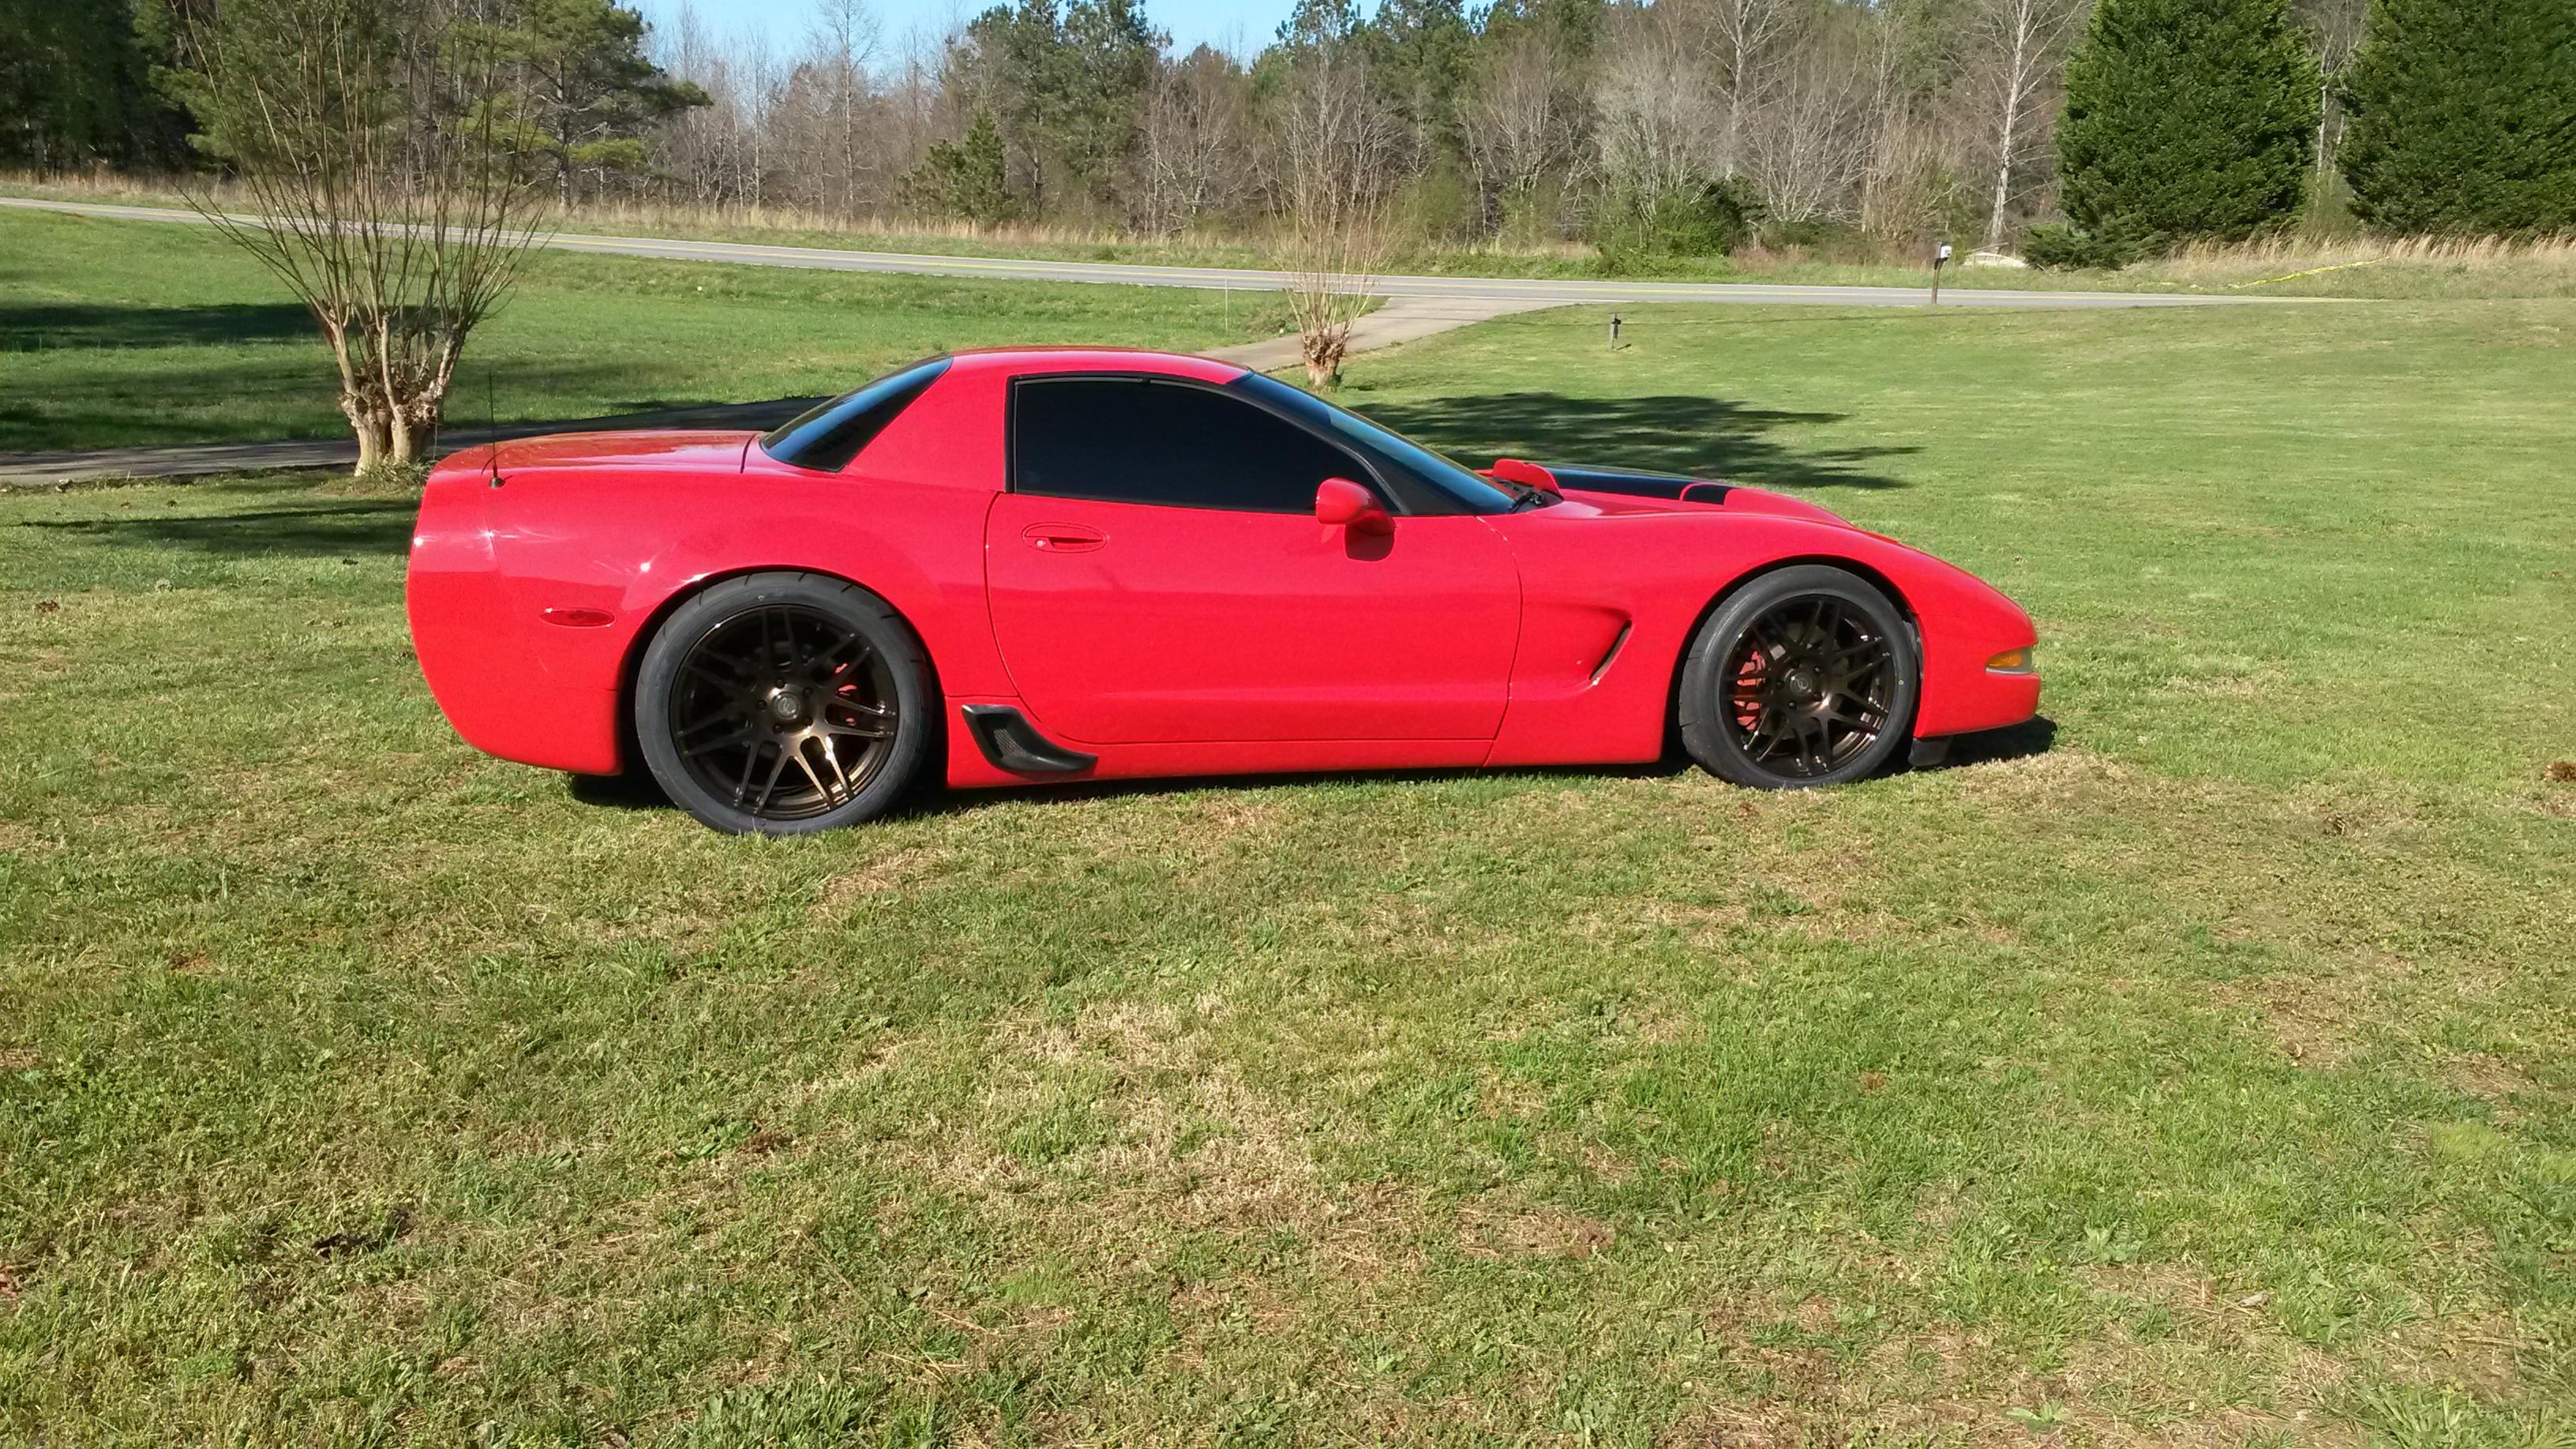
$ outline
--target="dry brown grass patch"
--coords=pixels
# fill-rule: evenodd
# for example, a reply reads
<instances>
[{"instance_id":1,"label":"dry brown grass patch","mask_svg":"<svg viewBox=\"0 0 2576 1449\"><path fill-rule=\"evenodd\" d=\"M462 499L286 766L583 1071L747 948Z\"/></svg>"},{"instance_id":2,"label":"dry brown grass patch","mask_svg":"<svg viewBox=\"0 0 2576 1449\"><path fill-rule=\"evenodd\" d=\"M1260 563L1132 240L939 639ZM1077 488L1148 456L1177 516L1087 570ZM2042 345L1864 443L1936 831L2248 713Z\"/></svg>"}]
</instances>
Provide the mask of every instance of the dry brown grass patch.
<instances>
[{"instance_id":1,"label":"dry brown grass patch","mask_svg":"<svg viewBox=\"0 0 2576 1449\"><path fill-rule=\"evenodd\" d=\"M869 861L851 870L836 873L823 883L818 904L827 911L839 913L860 902L917 882L954 856L955 852L942 847L916 846L897 850Z\"/></svg>"},{"instance_id":2,"label":"dry brown grass patch","mask_svg":"<svg viewBox=\"0 0 2576 1449\"><path fill-rule=\"evenodd\" d=\"M2378 1018L2379 991L2366 972L2347 970L2306 975L2289 973L2211 984L2207 993L2217 1004L2257 1012L2283 1055L2300 1066L2325 1070L2343 1065L2365 1045L2372 1022ZM2395 973L2411 973L2412 968L2393 962Z\"/></svg>"},{"instance_id":3,"label":"dry brown grass patch","mask_svg":"<svg viewBox=\"0 0 2576 1449\"><path fill-rule=\"evenodd\" d=\"M1214 1038L1231 1009L1218 998L1204 997L1189 1007L1117 1003L1090 1008L1068 1023L1004 1022L973 1044L953 1043L909 1065L920 1072L962 1070L967 1055L983 1085L972 1109L888 1145L885 1151L922 1181L1041 1227L1046 1236L1076 1253L1108 1259L1130 1253L1138 1241L1166 1241L1190 1232L1292 1233L1345 1278L1367 1280L1420 1266L1421 1193L1387 1184L1337 1184L1319 1168L1315 1151L1330 1135L1301 1109L1252 1088ZM1098 1125L1097 1140L1047 1161L1029 1161L1011 1151L1012 1136L1029 1121L1033 1104L1071 1107Z\"/></svg>"},{"instance_id":4,"label":"dry brown grass patch","mask_svg":"<svg viewBox=\"0 0 2576 1449\"><path fill-rule=\"evenodd\" d=\"M2009 805L2058 804L2085 794L2125 784L2135 773L2131 766L2076 746L2060 746L2036 755L1962 765L1948 772L1967 796Z\"/></svg>"},{"instance_id":5,"label":"dry brown grass patch","mask_svg":"<svg viewBox=\"0 0 2576 1449\"><path fill-rule=\"evenodd\" d=\"M1457 1232L1460 1250L1469 1257L1484 1260L1538 1257L1586 1259L1614 1244L1616 1233L1608 1224L1552 1206L1522 1204L1507 1194L1488 1193L1459 1206Z\"/></svg>"}]
</instances>

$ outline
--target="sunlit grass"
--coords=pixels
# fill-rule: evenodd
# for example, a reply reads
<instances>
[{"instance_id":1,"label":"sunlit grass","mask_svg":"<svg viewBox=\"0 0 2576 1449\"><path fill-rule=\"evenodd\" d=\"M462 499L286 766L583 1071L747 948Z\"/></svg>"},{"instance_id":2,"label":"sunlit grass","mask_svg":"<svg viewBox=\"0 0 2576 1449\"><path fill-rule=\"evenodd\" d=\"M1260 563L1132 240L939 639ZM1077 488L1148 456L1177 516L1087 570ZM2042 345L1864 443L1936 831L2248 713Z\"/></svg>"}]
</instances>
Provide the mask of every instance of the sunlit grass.
<instances>
[{"instance_id":1,"label":"sunlit grass","mask_svg":"<svg viewBox=\"0 0 2576 1449\"><path fill-rule=\"evenodd\" d=\"M2576 310L2551 304L2321 306L2221 314L1644 312L1614 355L1591 314L1517 318L1355 364L1348 398L1456 449L1709 470L1784 487L1986 572L2039 617L2053 726L1945 769L1787 797L1651 770L1212 783L957 799L867 829L788 843L715 837L678 814L474 755L439 720L408 655L398 593L409 500L344 484L263 478L0 499L0 1437L53 1443L330 1442L1343 1441L2565 1444L2576 1381L2576 787L2545 775L2576 752L2576 423L2565 408Z\"/></svg>"}]
</instances>

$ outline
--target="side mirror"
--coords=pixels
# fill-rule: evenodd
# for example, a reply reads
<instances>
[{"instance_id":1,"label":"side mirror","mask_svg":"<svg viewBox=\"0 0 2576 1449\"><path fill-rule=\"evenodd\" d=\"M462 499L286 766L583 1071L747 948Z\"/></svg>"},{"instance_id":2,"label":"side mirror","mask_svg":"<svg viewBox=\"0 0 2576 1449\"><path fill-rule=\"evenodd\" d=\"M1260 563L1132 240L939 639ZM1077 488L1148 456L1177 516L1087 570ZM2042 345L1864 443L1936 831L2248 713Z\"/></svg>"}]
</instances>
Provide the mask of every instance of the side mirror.
<instances>
[{"instance_id":1,"label":"side mirror","mask_svg":"<svg viewBox=\"0 0 2576 1449\"><path fill-rule=\"evenodd\" d=\"M1561 494L1561 488L1553 473L1541 465L1514 458L1498 458L1489 471L1489 475L1499 480L1534 488L1550 494Z\"/></svg>"},{"instance_id":2,"label":"side mirror","mask_svg":"<svg viewBox=\"0 0 2576 1449\"><path fill-rule=\"evenodd\" d=\"M1322 481L1317 490L1315 501L1315 514L1320 523L1330 526L1342 526L1357 534L1386 534L1392 531L1392 518L1365 487L1348 479L1333 476Z\"/></svg>"}]
</instances>

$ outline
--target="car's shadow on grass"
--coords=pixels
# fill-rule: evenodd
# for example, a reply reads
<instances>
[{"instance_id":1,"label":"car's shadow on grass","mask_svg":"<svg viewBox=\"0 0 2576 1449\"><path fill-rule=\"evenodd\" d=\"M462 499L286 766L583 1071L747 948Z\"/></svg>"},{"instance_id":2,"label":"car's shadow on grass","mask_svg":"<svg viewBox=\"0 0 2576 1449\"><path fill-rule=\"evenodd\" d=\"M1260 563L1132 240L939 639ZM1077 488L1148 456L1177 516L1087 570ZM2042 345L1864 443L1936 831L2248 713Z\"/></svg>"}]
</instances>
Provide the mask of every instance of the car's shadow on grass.
<instances>
[{"instance_id":1,"label":"car's shadow on grass","mask_svg":"<svg viewBox=\"0 0 2576 1449\"><path fill-rule=\"evenodd\" d=\"M2017 725L1955 737L1946 758L1938 768L1943 769L2004 762L2044 755L2054 748L2059 726L2051 719L2041 714Z\"/></svg>"},{"instance_id":2,"label":"car's shadow on grass","mask_svg":"<svg viewBox=\"0 0 2576 1449\"><path fill-rule=\"evenodd\" d=\"M1631 468L1717 478L1759 487L1887 489L1908 485L1866 465L1919 451L1912 447L1863 447L1801 452L1768 435L1780 429L1841 422L1846 413L1773 411L1703 394L1581 399L1537 391L1446 397L1417 404L1379 403L1355 396L1357 409L1388 426L1471 463L1498 456L1518 456L1545 463Z\"/></svg>"},{"instance_id":3,"label":"car's shadow on grass","mask_svg":"<svg viewBox=\"0 0 2576 1449\"><path fill-rule=\"evenodd\" d=\"M1572 779L1668 779L1691 772L1696 766L1677 753L1652 762L1591 765L1462 767L1392 770L1165 777L965 790L926 787L917 790L887 818L938 817L1014 803L1058 805L1222 790L1254 791L1294 785L1427 784L1512 776ZM2058 727L2044 715L2015 726L1957 737L1943 763L1925 767L1898 767L1889 773L1927 773L2034 757L2052 750ZM566 776L569 795L583 804L622 810L661 810L678 808L640 766L624 776Z\"/></svg>"}]
</instances>

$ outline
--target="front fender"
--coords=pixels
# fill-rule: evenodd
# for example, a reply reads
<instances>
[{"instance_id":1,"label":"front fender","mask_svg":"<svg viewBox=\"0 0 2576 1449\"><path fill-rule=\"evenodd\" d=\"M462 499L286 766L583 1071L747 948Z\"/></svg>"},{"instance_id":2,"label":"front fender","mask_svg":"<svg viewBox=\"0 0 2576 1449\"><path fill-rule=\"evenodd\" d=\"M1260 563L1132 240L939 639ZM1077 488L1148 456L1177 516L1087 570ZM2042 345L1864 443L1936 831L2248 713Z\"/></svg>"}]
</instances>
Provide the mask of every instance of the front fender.
<instances>
[{"instance_id":1,"label":"front fender","mask_svg":"<svg viewBox=\"0 0 2576 1449\"><path fill-rule=\"evenodd\" d=\"M2015 723L2036 709L2036 678L1995 675L1983 667L1996 654L2036 642L2030 620L2012 601L1965 571L1900 543L1832 521L1779 511L1594 505L1569 495L1568 505L1495 516L1489 520L1511 543L1523 577L1524 621L1505 720L1491 759L1512 764L1652 759L1664 748L1681 657L1697 627L1727 594L1770 569L1811 561L1853 568L1883 584L1920 631L1924 677L1914 733L1932 737Z\"/></svg>"}]
</instances>

